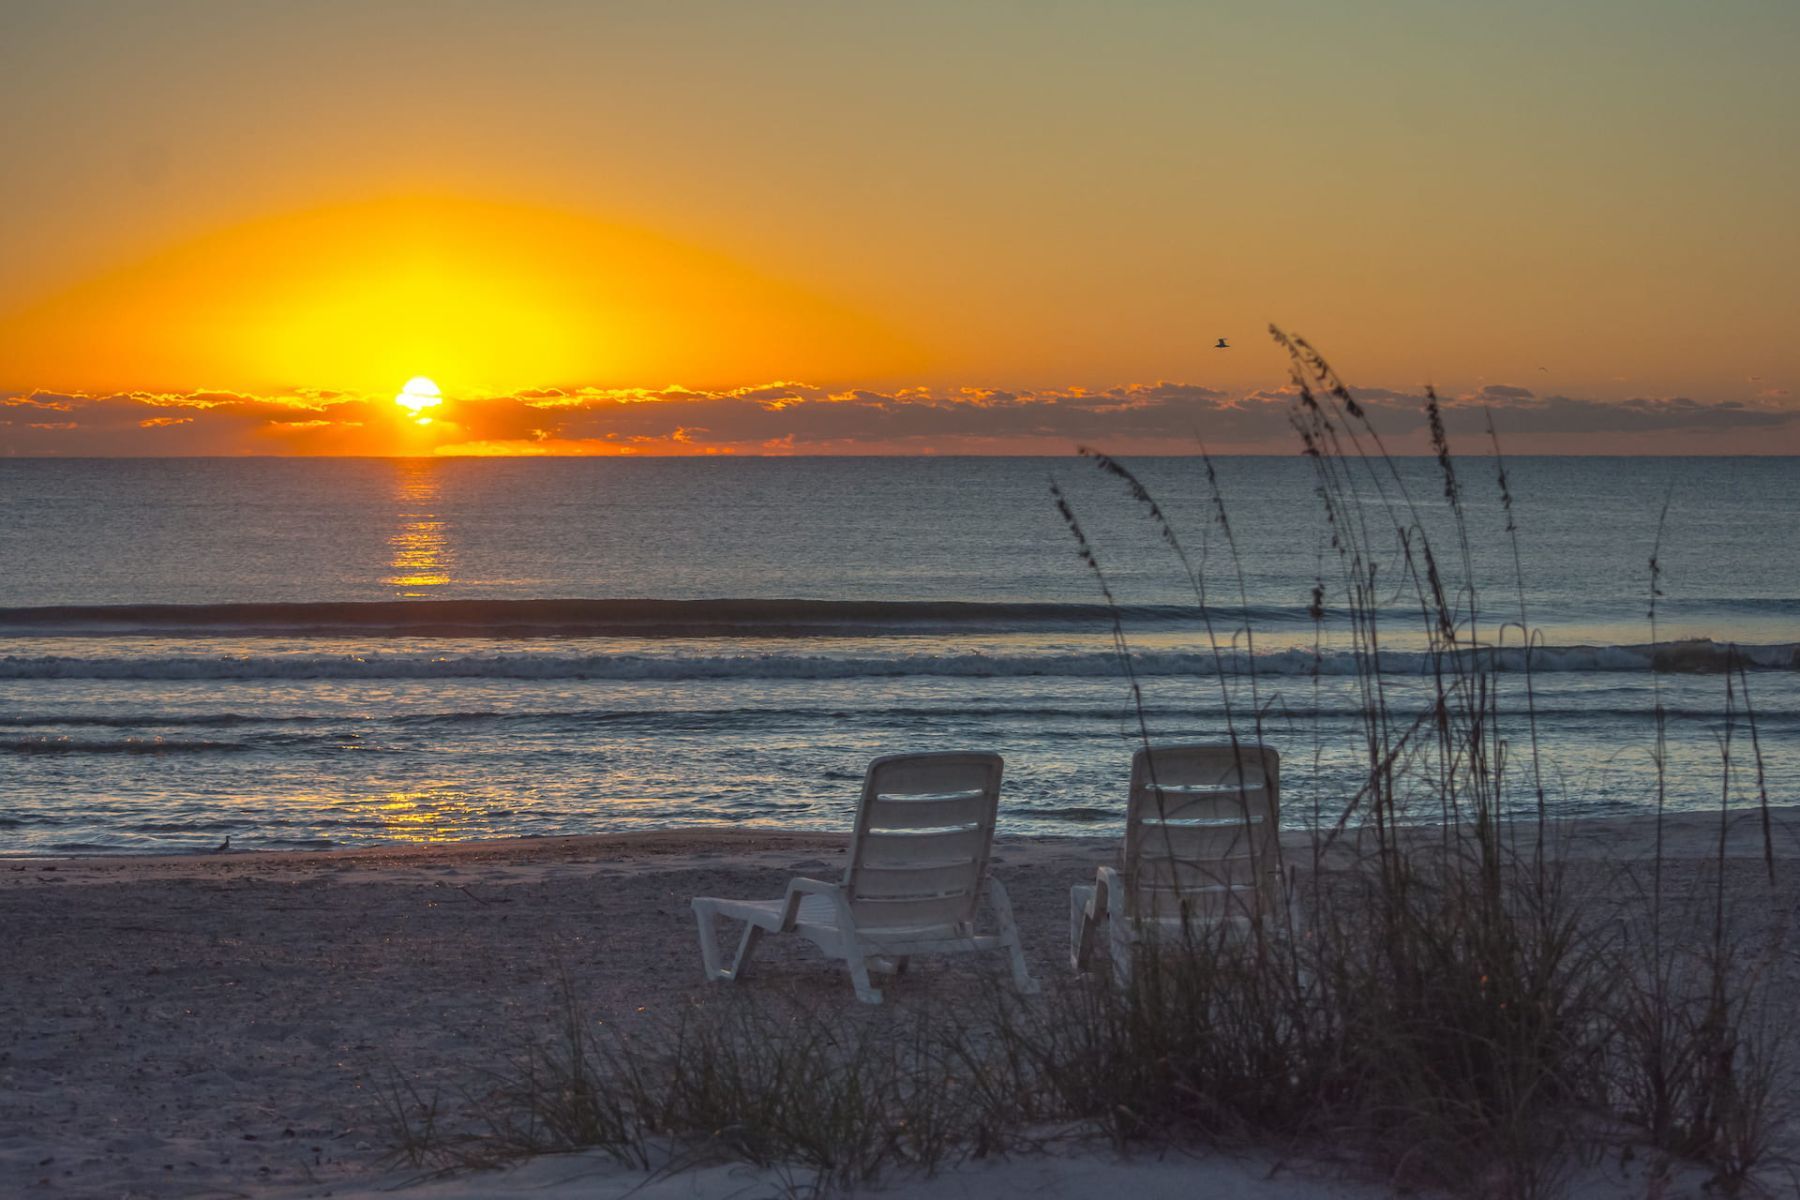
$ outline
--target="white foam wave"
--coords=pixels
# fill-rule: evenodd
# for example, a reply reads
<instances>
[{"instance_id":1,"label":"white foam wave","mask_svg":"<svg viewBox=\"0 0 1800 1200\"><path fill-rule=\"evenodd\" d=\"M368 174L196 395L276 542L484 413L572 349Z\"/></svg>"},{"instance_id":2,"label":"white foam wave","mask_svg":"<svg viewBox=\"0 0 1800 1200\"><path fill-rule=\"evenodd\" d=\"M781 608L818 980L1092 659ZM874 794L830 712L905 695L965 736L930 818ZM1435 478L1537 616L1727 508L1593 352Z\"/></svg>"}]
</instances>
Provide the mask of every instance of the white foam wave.
<instances>
[{"instance_id":1,"label":"white foam wave","mask_svg":"<svg viewBox=\"0 0 1800 1200\"><path fill-rule=\"evenodd\" d=\"M824 655L776 653L732 654L576 654L518 651L451 655L410 652L329 655L11 656L0 658L0 680L159 680L170 681L494 678L532 680L608 680L815 679L926 677L1104 677L1122 673L1117 656L1105 651L993 654L979 652ZM1635 646L1540 647L1531 652L1530 669L1540 672L1624 672L1715 673L1738 661L1753 669L1800 670L1800 644L1733 647L1702 641ZM1252 670L1268 676L1354 675L1364 666L1354 654L1290 649L1249 656L1239 653L1216 656L1209 650L1144 652L1133 656L1133 671L1148 676L1245 675ZM1421 675L1455 666L1447 658L1417 651L1384 652L1379 663L1382 674ZM1507 673L1526 668L1524 650L1479 651L1483 664Z\"/></svg>"}]
</instances>

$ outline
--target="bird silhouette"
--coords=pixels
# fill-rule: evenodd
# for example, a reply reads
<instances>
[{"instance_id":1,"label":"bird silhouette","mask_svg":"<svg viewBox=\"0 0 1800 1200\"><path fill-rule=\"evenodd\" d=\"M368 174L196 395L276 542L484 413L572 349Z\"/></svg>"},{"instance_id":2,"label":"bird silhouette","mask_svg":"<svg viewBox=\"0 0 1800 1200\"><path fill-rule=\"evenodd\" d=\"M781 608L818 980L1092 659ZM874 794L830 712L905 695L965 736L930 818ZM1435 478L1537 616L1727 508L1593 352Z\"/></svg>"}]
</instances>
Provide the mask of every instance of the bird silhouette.
<instances>
[{"instance_id":1,"label":"bird silhouette","mask_svg":"<svg viewBox=\"0 0 1800 1200\"><path fill-rule=\"evenodd\" d=\"M214 851L214 853L223 853L229 851L231 839L228 834L224 840Z\"/></svg>"},{"instance_id":2,"label":"bird silhouette","mask_svg":"<svg viewBox=\"0 0 1800 1200\"><path fill-rule=\"evenodd\" d=\"M1214 348L1230 348L1227 338L1223 337L1219 337Z\"/></svg>"}]
</instances>

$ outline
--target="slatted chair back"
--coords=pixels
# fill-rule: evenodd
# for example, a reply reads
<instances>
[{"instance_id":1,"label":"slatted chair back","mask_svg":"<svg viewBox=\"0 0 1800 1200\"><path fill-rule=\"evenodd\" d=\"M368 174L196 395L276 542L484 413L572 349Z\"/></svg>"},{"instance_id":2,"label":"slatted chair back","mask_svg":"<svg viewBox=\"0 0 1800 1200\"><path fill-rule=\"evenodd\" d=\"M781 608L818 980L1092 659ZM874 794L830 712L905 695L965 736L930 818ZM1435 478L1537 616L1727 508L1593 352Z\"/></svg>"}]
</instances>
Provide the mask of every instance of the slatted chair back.
<instances>
[{"instance_id":1,"label":"slatted chair back","mask_svg":"<svg viewBox=\"0 0 1800 1200\"><path fill-rule=\"evenodd\" d=\"M1253 744L1161 745L1139 750L1133 759L1123 865L1127 915L1142 920L1218 921L1276 911L1282 901L1278 860L1279 756L1273 748Z\"/></svg>"},{"instance_id":2,"label":"slatted chair back","mask_svg":"<svg viewBox=\"0 0 1800 1200\"><path fill-rule=\"evenodd\" d=\"M1003 768L1001 755L979 751L886 756L869 764L855 826L851 857L844 882L859 929L870 930L965 926L973 922L990 855Z\"/></svg>"}]
</instances>

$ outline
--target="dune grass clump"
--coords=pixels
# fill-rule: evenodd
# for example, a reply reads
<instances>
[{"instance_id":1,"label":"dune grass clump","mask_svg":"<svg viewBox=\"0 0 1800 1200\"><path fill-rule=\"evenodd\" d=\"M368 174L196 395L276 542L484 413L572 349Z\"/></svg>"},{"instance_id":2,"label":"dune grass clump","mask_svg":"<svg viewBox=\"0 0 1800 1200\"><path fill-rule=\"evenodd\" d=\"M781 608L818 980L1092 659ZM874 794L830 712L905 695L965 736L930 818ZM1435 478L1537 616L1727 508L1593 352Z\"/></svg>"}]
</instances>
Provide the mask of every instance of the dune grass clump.
<instances>
[{"instance_id":1,"label":"dune grass clump","mask_svg":"<svg viewBox=\"0 0 1800 1200\"><path fill-rule=\"evenodd\" d=\"M713 1162L741 1162L775 1170L793 1195L825 1195L870 1181L886 1170L934 1171L945 1163L997 1150L1012 1138L1027 1107L1011 1089L1020 1075L1006 1065L1006 1047L926 1010L895 1019L848 1020L835 1011L733 997L688 1013L673 1024L653 1024L627 1035L594 1021L568 993L557 1033L531 1043L449 1106L397 1081L383 1101L397 1161L429 1169L482 1168L543 1154L598 1150L627 1168L665 1170Z\"/></svg>"},{"instance_id":2,"label":"dune grass clump","mask_svg":"<svg viewBox=\"0 0 1800 1200\"><path fill-rule=\"evenodd\" d=\"M844 1022L798 1006L785 1012L755 1004L727 1006L722 1015L687 1023L675 1037L662 1080L664 1102L654 1121L657 1128L688 1139L704 1134L730 1156L762 1166L799 1165L824 1182L845 1185L867 1181L887 1167L933 1170L948 1158L979 1150L1007 1119L990 1111L996 1099L971 1086L967 1074L977 1057L954 1053L960 1042L935 1028L928 1012L901 1018L898 1027L875 1021Z\"/></svg>"},{"instance_id":3,"label":"dune grass clump","mask_svg":"<svg viewBox=\"0 0 1800 1200\"><path fill-rule=\"evenodd\" d=\"M1707 1164L1720 1187L1742 1187L1770 1148L1780 1047L1769 993L1781 932L1757 945L1727 904L1727 827L1733 806L1733 732L1751 751L1768 883L1775 884L1767 789L1742 661L1726 677L1719 843L1706 876L1681 892L1666 886L1662 834L1667 786L1660 684L1654 702L1657 852L1651 861L1575 886L1556 842L1538 739L1531 630L1521 577L1512 611L1497 619L1484 611L1474 577L1476 537L1437 396L1427 389L1424 413L1435 457L1447 549L1433 540L1424 508L1354 394L1305 340L1271 330L1292 363L1293 425L1310 462L1330 544L1310 605L1320 648L1327 607L1337 610L1356 663L1357 749L1366 767L1356 793L1314 810L1303 863L1289 860L1290 908L1262 916L1244 938L1199 937L1148 959L1121 994L1052 1024L1107 1031L1106 1051L1085 1057L1062 1050L1043 1069L1053 1082L1084 1062L1064 1099L1102 1115L1117 1132L1181 1129L1192 1135L1299 1133L1333 1140L1402 1182L1483 1195L1535 1196L1551 1190L1575 1157L1598 1152L1628 1124L1657 1152ZM1119 479L1187 573L1215 656L1251 643L1247 602L1227 507L1209 457L1201 456L1228 568L1215 574L1193 561L1159 503L1128 467L1099 452L1083 451L1099 469ZM1383 624L1397 602L1415 613L1408 632L1426 648L1425 697L1397 699L1382 660L1394 632ZM1247 679L1215 671L1228 737L1261 743L1267 709L1250 655ZM1491 426L1497 493L1516 576L1522 559L1510 483ZM1065 496L1053 486L1057 505L1103 595L1115 600L1104 567ZM1207 576L1236 577L1240 615L1216 604ZM1153 1101L1089 1101L1116 1079ZM1648 589L1654 642L1660 547L1651 548ZM1150 741L1138 680L1130 678L1144 740ZM1113 635L1130 670L1126 630L1116 621ZM1508 683L1524 710L1500 702ZM1608 896L1636 897L1620 912Z\"/></svg>"},{"instance_id":4,"label":"dune grass clump","mask_svg":"<svg viewBox=\"0 0 1800 1200\"><path fill-rule=\"evenodd\" d=\"M627 1167L646 1168L652 1164L641 1100L647 1080L628 1042L597 1034L564 983L564 1007L554 1035L528 1040L500 1066L482 1071L479 1081L448 1101L436 1091L427 1096L397 1071L378 1098L390 1133L391 1159L415 1167L442 1169L491 1167L534 1155L580 1150L600 1150Z\"/></svg>"}]
</instances>

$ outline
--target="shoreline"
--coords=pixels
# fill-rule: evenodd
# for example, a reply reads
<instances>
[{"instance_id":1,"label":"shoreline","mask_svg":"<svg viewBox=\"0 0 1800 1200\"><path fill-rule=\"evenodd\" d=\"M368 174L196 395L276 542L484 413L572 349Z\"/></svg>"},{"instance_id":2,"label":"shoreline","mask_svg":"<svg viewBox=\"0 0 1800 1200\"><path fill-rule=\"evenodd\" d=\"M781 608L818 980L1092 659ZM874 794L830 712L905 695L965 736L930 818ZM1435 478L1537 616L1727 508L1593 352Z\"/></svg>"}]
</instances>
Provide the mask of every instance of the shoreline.
<instances>
[{"instance_id":1,"label":"shoreline","mask_svg":"<svg viewBox=\"0 0 1800 1200\"><path fill-rule=\"evenodd\" d=\"M100 854L50 855L0 853L0 887L6 875L34 869L83 872L94 882L135 874L173 876L189 868L237 864L267 872L308 867L337 870L378 866L389 869L516 860L601 864L647 857L671 859L732 851L749 854L819 849L843 850L849 844L849 830L697 825L583 834L531 835L424 842L394 842L300 850L237 849L178 853L117 852ZM1561 845L1560 856L1579 859L1629 857L1654 850L1655 815L1651 812L1546 819L1552 843ZM1117 833L996 834L995 848L1023 852L1117 846ZM1703 849L1708 856L1717 849L1720 813L1684 809L1663 814L1664 835L1679 849L1700 839L1715 839L1710 847L1691 847L1681 858ZM1761 856L1761 808L1738 805L1729 811L1727 858ZM1800 804L1771 804L1767 810L1777 858L1800 854ZM1289 827L1280 833L1284 851L1309 848L1312 831ZM1521 818L1505 823L1513 831L1531 831L1533 821ZM1422 822L1411 828L1426 834L1442 826ZM1338 840L1354 839L1353 829Z\"/></svg>"}]
</instances>

